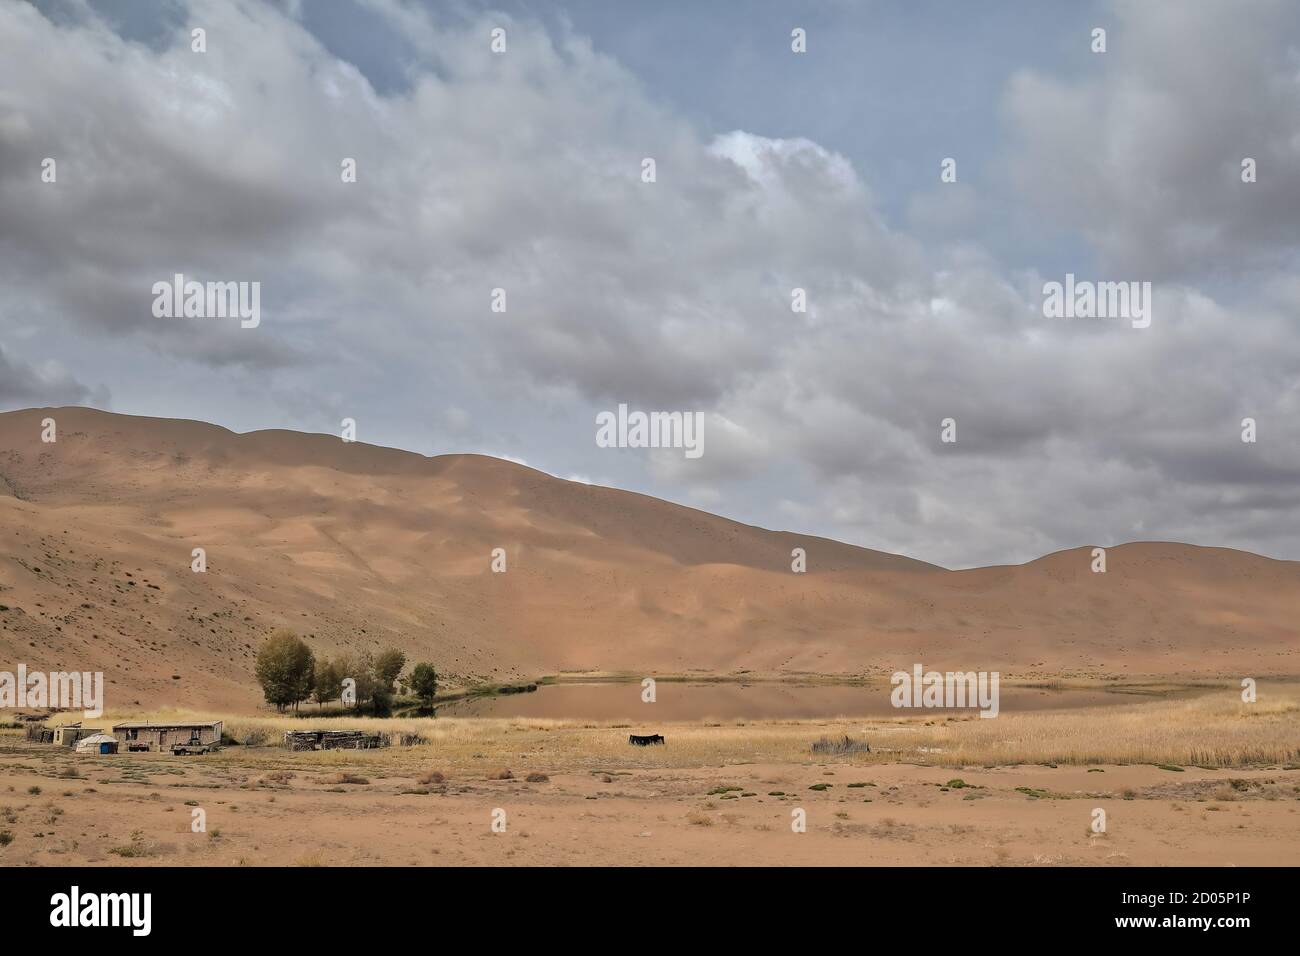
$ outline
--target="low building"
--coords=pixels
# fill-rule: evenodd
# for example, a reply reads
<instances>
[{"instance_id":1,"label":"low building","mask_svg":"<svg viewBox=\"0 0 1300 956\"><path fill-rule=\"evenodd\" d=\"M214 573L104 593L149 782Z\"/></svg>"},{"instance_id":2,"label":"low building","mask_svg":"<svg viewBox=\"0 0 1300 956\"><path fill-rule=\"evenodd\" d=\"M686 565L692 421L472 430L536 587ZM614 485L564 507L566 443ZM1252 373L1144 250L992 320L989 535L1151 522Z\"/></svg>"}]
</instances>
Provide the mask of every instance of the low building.
<instances>
[{"instance_id":1,"label":"low building","mask_svg":"<svg viewBox=\"0 0 1300 956\"><path fill-rule=\"evenodd\" d=\"M31 742L57 745L67 747L74 747L79 740L91 735L101 732L101 728L93 728L83 727L81 722L63 725L29 724L25 730L26 739Z\"/></svg>"},{"instance_id":2,"label":"low building","mask_svg":"<svg viewBox=\"0 0 1300 956\"><path fill-rule=\"evenodd\" d=\"M60 746L73 747L81 740L94 735L102 733L102 728L83 727L80 722L71 724L53 727L53 743Z\"/></svg>"},{"instance_id":3,"label":"low building","mask_svg":"<svg viewBox=\"0 0 1300 956\"><path fill-rule=\"evenodd\" d=\"M212 747L221 743L223 721L171 723L136 722L114 725L113 732L121 748L129 752L149 751L170 752L175 748Z\"/></svg>"}]
</instances>

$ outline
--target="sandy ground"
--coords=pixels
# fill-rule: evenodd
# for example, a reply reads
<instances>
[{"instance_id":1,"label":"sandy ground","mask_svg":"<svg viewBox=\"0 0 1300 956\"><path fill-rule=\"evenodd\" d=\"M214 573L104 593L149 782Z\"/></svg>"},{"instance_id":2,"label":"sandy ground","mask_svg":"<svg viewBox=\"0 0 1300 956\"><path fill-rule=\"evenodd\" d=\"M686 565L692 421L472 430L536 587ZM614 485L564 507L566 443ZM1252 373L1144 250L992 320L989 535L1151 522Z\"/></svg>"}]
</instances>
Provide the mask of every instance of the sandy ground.
<instances>
[{"instance_id":1,"label":"sandy ground","mask_svg":"<svg viewBox=\"0 0 1300 956\"><path fill-rule=\"evenodd\" d=\"M402 764L444 768L446 782L421 785L411 769L396 775L391 752L294 755L271 747L226 752L214 759L143 755L89 758L9 739L0 751L0 830L13 838L0 851L0 865L578 865L1097 865L1300 865L1300 768L1167 770L1152 766L945 768L892 763L859 764L853 756L824 762L552 771L545 782L488 779L501 768L476 760L452 768L409 747ZM1091 832L1095 807L1106 811L1106 834ZM806 811L806 833L792 831L793 813ZM206 831L192 832L194 809L205 813ZM494 812L504 811L505 833L493 832ZM366 783L339 783L338 773L355 773ZM530 766L544 765L545 755L533 755ZM957 777L965 786L943 787Z\"/></svg>"}]
</instances>

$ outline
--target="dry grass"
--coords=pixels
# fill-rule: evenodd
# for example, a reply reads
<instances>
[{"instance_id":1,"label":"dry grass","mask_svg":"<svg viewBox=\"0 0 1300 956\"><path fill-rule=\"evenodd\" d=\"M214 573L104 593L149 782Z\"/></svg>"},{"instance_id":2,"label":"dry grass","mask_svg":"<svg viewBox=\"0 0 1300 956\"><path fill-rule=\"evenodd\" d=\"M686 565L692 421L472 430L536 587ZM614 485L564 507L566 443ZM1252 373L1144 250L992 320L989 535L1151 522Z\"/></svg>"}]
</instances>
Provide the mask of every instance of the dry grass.
<instances>
[{"instance_id":1,"label":"dry grass","mask_svg":"<svg viewBox=\"0 0 1300 956\"><path fill-rule=\"evenodd\" d=\"M376 733L420 735L425 744L368 751L315 751L292 754L278 747L229 747L202 760L213 767L229 764L259 770L373 768L375 773L420 777L434 754L445 773L468 767L485 776L508 762L523 765L522 771L601 770L714 766L739 762L805 763L816 740L849 737L870 740L873 752L818 756L824 760L862 764L905 762L943 766L1037 764L1156 764L1222 767L1300 763L1300 685L1273 684L1255 705L1242 704L1231 685L1192 699L1136 699L1134 703L1082 710L1003 714L996 719L907 716L885 719L765 720L715 726L693 723L668 724L669 744L661 748L628 748L625 730L612 721L482 718L325 718L312 722L271 715L244 717L186 711L115 713L112 719L225 719L227 732L238 740L281 740L285 729L363 728Z\"/></svg>"},{"instance_id":2,"label":"dry grass","mask_svg":"<svg viewBox=\"0 0 1300 956\"><path fill-rule=\"evenodd\" d=\"M368 785L371 781L363 776L348 772L340 772L326 778L323 782L336 785L348 784L349 785Z\"/></svg>"}]
</instances>

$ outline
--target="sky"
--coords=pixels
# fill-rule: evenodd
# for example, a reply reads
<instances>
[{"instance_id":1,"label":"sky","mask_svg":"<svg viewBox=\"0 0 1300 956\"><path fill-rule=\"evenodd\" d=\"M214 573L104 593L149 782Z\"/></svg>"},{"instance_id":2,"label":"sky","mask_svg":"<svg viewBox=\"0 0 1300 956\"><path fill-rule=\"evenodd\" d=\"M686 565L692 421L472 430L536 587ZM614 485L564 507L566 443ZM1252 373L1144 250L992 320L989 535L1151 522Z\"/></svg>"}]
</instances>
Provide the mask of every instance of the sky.
<instances>
[{"instance_id":1,"label":"sky","mask_svg":"<svg viewBox=\"0 0 1300 956\"><path fill-rule=\"evenodd\" d=\"M0 409L80 403L122 413L205 420L239 431L277 427L336 434L350 417L359 441L432 454L474 452L506 457L563 478L639 491L765 527L817 534L954 567L1022 562L1062 548L1169 539L1300 560L1300 4L1282 0L1090 2L427 3L367 0L149 4L47 0L0 3ZM598 445L596 417L619 407L702 415L705 453ZM179 273L199 281L259 282L261 320L156 316L154 285ZM1044 287L1072 275L1085 282L1150 283L1150 325L1113 316L1046 316Z\"/></svg>"}]
</instances>

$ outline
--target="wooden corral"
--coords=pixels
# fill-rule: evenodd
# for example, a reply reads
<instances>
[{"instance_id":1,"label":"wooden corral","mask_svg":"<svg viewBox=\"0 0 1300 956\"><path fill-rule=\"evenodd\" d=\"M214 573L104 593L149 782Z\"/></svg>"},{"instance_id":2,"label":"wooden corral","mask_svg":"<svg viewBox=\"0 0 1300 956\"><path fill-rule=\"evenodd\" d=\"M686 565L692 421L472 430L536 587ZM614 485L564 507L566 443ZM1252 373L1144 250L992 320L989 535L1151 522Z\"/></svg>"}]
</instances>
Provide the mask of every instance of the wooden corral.
<instances>
[{"instance_id":1,"label":"wooden corral","mask_svg":"<svg viewBox=\"0 0 1300 956\"><path fill-rule=\"evenodd\" d=\"M383 738L377 734L371 734L358 730L348 731L286 731L285 736L285 747L292 751L347 749L374 749L384 745Z\"/></svg>"},{"instance_id":2,"label":"wooden corral","mask_svg":"<svg viewBox=\"0 0 1300 956\"><path fill-rule=\"evenodd\" d=\"M25 739L29 742L49 744L54 742L54 728L46 726L42 724L29 724L25 729Z\"/></svg>"}]
</instances>

